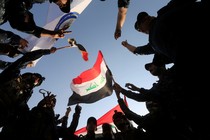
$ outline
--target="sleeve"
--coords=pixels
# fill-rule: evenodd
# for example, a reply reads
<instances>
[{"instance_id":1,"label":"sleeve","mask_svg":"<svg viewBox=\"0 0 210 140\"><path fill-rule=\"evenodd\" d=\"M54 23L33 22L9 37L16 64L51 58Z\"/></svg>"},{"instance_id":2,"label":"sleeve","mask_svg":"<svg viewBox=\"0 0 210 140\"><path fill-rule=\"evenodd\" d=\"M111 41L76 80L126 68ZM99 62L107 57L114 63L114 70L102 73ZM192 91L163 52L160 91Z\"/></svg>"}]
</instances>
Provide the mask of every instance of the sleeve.
<instances>
[{"instance_id":1,"label":"sleeve","mask_svg":"<svg viewBox=\"0 0 210 140\"><path fill-rule=\"evenodd\" d=\"M147 44L146 45L137 47L134 51L134 54L144 55L148 55L153 54L156 52L154 50L149 43Z\"/></svg>"},{"instance_id":2,"label":"sleeve","mask_svg":"<svg viewBox=\"0 0 210 140\"><path fill-rule=\"evenodd\" d=\"M12 63L13 62L7 62L0 60L0 69L5 69L6 67Z\"/></svg>"},{"instance_id":3,"label":"sleeve","mask_svg":"<svg viewBox=\"0 0 210 140\"><path fill-rule=\"evenodd\" d=\"M79 122L80 114L81 113L76 113L76 111L73 115L73 117L72 121L70 125L70 127L68 127L68 131L73 134L75 133L73 132L75 132Z\"/></svg>"},{"instance_id":4,"label":"sleeve","mask_svg":"<svg viewBox=\"0 0 210 140\"><path fill-rule=\"evenodd\" d=\"M19 40L20 42L21 37L17 35L10 31L7 31L0 29L0 43L7 43L14 46L15 45L19 45Z\"/></svg>"},{"instance_id":5,"label":"sleeve","mask_svg":"<svg viewBox=\"0 0 210 140\"><path fill-rule=\"evenodd\" d=\"M44 29L36 25L36 23L35 23L33 14L29 11L20 12L18 11L15 15L13 12L13 14L8 20L12 28L13 28L22 32L24 32L28 34L32 34L37 37L40 38L41 36L41 34ZM26 23L25 18L27 14L28 20Z\"/></svg>"},{"instance_id":6,"label":"sleeve","mask_svg":"<svg viewBox=\"0 0 210 140\"><path fill-rule=\"evenodd\" d=\"M158 91L154 85L152 88L148 90L141 88L141 92L142 93L131 92L133 91L122 89L121 93L127 97L136 101L141 102L150 101L155 100L160 96ZM142 90L143 90L145 91L142 92Z\"/></svg>"},{"instance_id":7,"label":"sleeve","mask_svg":"<svg viewBox=\"0 0 210 140\"><path fill-rule=\"evenodd\" d=\"M130 4L130 0L118 0L118 8L119 8L123 7L128 8Z\"/></svg>"},{"instance_id":8,"label":"sleeve","mask_svg":"<svg viewBox=\"0 0 210 140\"><path fill-rule=\"evenodd\" d=\"M126 116L129 120L133 120L137 125L141 124L142 120L142 116L135 113L128 108L125 103L123 99L119 99L118 102L120 106L120 107Z\"/></svg>"},{"instance_id":9,"label":"sleeve","mask_svg":"<svg viewBox=\"0 0 210 140\"><path fill-rule=\"evenodd\" d=\"M20 58L18 59L7 67L4 71L2 71L1 75L5 78L7 79L3 79L6 81L10 79L8 78L15 73L20 73L20 69L24 66L25 66L25 63L35 60L43 56L43 55L47 55L50 54L50 49L39 49L41 50L37 50L30 52L29 52L25 54Z\"/></svg>"}]
</instances>

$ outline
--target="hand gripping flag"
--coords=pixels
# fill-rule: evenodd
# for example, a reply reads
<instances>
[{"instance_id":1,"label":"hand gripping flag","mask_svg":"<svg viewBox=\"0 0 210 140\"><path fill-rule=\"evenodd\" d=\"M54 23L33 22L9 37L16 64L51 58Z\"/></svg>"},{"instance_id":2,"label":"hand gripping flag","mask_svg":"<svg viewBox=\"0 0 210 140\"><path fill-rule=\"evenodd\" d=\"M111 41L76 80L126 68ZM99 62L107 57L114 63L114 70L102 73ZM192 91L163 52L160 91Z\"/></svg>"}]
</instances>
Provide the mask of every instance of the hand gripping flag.
<instances>
[{"instance_id":1,"label":"hand gripping flag","mask_svg":"<svg viewBox=\"0 0 210 140\"><path fill-rule=\"evenodd\" d=\"M77 47L81 53L82 57L85 61L88 61L88 53L84 47L83 46L83 45L77 43L75 39L74 38L70 39L69 37L68 42L72 47Z\"/></svg>"},{"instance_id":2,"label":"hand gripping flag","mask_svg":"<svg viewBox=\"0 0 210 140\"><path fill-rule=\"evenodd\" d=\"M82 56L83 60L88 61L88 53L84 47L82 46L84 45L78 44L77 44L75 39L73 38L70 39L69 37L68 40L69 45L68 46L58 47L57 50L59 50L65 48L73 48L74 47L78 48L78 49L80 52Z\"/></svg>"},{"instance_id":3,"label":"hand gripping flag","mask_svg":"<svg viewBox=\"0 0 210 140\"><path fill-rule=\"evenodd\" d=\"M99 50L97 59L93 67L92 68L87 70L82 73L77 77L72 80L71 85L70 85L73 92L73 93L69 99L68 104L68 106L73 105L79 103L93 103L103 98L111 95L113 91L112 84L112 76L111 72L108 68L103 58L102 52L100 51Z\"/></svg>"}]
</instances>

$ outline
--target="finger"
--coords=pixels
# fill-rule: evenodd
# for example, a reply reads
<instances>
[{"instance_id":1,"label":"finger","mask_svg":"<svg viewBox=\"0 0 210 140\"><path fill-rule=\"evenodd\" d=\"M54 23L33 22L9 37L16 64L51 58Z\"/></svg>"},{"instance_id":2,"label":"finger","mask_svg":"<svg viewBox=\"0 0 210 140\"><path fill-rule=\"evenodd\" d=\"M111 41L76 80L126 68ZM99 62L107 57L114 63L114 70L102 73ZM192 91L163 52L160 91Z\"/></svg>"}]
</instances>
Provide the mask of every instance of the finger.
<instances>
[{"instance_id":1,"label":"finger","mask_svg":"<svg viewBox=\"0 0 210 140\"><path fill-rule=\"evenodd\" d=\"M67 34L69 34L73 32L71 31L65 31L62 33Z\"/></svg>"}]
</instances>

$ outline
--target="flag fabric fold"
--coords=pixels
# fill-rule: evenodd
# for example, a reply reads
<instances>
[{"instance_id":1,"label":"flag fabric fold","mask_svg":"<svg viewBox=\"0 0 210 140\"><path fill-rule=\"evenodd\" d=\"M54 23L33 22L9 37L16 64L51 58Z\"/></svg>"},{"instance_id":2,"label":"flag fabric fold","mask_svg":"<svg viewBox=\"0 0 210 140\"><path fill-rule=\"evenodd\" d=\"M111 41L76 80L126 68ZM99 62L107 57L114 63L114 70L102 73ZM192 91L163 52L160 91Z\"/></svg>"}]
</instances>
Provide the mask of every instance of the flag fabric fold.
<instances>
[{"instance_id":1,"label":"flag fabric fold","mask_svg":"<svg viewBox=\"0 0 210 140\"><path fill-rule=\"evenodd\" d=\"M93 103L101 99L111 95L113 90L112 85L112 76L111 72L107 66L103 58L103 55L101 51L100 52L99 50L97 59L93 67L81 73L80 75L73 79L70 85L73 92L73 93L69 99L68 103L68 107L69 105L73 105L79 103Z\"/></svg>"}]
</instances>

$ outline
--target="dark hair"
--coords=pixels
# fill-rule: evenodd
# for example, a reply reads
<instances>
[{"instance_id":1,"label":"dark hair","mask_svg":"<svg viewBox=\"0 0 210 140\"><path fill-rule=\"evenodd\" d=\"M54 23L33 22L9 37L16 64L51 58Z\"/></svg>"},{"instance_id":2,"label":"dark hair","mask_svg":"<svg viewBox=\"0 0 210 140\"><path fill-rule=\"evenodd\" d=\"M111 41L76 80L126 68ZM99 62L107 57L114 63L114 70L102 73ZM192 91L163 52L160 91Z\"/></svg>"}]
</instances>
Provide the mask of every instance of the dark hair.
<instances>
[{"instance_id":1,"label":"dark hair","mask_svg":"<svg viewBox=\"0 0 210 140\"><path fill-rule=\"evenodd\" d=\"M92 122L96 125L97 125L97 121L95 117L89 117L87 121L87 125L88 124Z\"/></svg>"},{"instance_id":2,"label":"dark hair","mask_svg":"<svg viewBox=\"0 0 210 140\"><path fill-rule=\"evenodd\" d=\"M102 129L105 130L112 130L112 126L108 123L103 123L102 125Z\"/></svg>"},{"instance_id":3,"label":"dark hair","mask_svg":"<svg viewBox=\"0 0 210 140\"><path fill-rule=\"evenodd\" d=\"M158 65L152 62L150 63L145 64L145 69L148 70L150 69L148 68L152 65L156 65L154 66L159 67L165 68L165 64L160 64Z\"/></svg>"},{"instance_id":4,"label":"dark hair","mask_svg":"<svg viewBox=\"0 0 210 140\"><path fill-rule=\"evenodd\" d=\"M42 83L45 79L45 77L42 77L42 75L38 73L33 73L27 72L23 74L22 75L21 77L25 79L30 79L31 82L32 76L38 77L36 78L39 78L39 83L35 86L38 86L42 84Z\"/></svg>"},{"instance_id":5,"label":"dark hair","mask_svg":"<svg viewBox=\"0 0 210 140\"><path fill-rule=\"evenodd\" d=\"M137 19L134 25L134 28L137 30L139 30L138 24L143 22L145 17L149 16L148 13L144 12L141 12L137 15Z\"/></svg>"},{"instance_id":6,"label":"dark hair","mask_svg":"<svg viewBox=\"0 0 210 140\"><path fill-rule=\"evenodd\" d=\"M112 118L113 118L113 121L119 118L124 118L126 116L121 112L116 111L118 110L113 111L115 112Z\"/></svg>"},{"instance_id":7,"label":"dark hair","mask_svg":"<svg viewBox=\"0 0 210 140\"><path fill-rule=\"evenodd\" d=\"M148 70L149 70L149 67L154 63L148 63L146 64L145 65L145 69Z\"/></svg>"}]
</instances>

